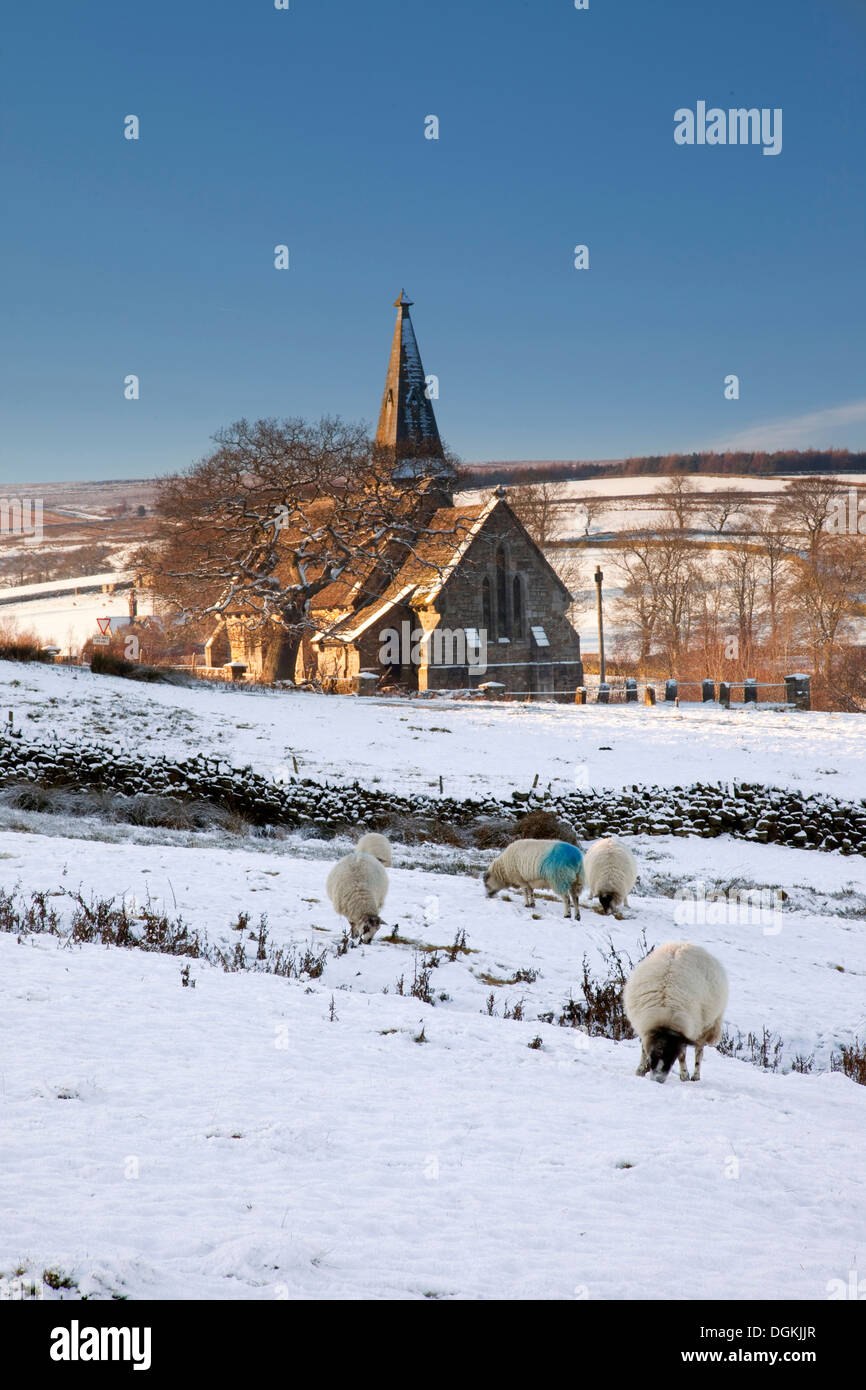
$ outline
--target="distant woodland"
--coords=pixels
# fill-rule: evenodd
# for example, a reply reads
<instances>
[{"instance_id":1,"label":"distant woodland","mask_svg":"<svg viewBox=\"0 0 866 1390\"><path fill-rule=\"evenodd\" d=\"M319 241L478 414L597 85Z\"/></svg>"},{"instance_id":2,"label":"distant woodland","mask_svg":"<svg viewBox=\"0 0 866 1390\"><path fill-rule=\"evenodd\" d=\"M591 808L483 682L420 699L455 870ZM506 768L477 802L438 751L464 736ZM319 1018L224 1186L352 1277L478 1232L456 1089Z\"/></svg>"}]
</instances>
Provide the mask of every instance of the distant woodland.
<instances>
[{"instance_id":1,"label":"distant woodland","mask_svg":"<svg viewBox=\"0 0 866 1390\"><path fill-rule=\"evenodd\" d=\"M738 476L771 476L775 474L838 474L866 472L866 452L839 450L702 452L634 457L611 463L597 463L574 461L518 461L461 465L459 472L460 486L466 489L503 483L507 484L623 477L711 474Z\"/></svg>"}]
</instances>

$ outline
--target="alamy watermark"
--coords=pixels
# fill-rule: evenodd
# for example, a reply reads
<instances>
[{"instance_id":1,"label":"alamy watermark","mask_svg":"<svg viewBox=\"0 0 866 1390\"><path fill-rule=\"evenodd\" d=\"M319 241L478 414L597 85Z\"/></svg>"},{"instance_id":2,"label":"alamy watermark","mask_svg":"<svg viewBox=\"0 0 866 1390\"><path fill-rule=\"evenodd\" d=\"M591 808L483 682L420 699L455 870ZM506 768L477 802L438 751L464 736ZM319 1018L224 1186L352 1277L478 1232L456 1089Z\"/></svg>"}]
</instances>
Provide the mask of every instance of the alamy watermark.
<instances>
[{"instance_id":1,"label":"alamy watermark","mask_svg":"<svg viewBox=\"0 0 866 1390\"><path fill-rule=\"evenodd\" d=\"M119 1361L131 1363L134 1371L151 1369L152 1328L137 1326L81 1326L78 1319L72 1319L69 1326L57 1326L51 1330L50 1358L56 1362Z\"/></svg>"},{"instance_id":2,"label":"alamy watermark","mask_svg":"<svg viewBox=\"0 0 866 1390\"><path fill-rule=\"evenodd\" d=\"M43 498L0 497L0 537L13 536L23 539L31 544L41 542L43 538Z\"/></svg>"},{"instance_id":3,"label":"alamy watermark","mask_svg":"<svg viewBox=\"0 0 866 1390\"><path fill-rule=\"evenodd\" d=\"M742 888L708 892L706 883L699 880L695 884L678 888L675 894L674 919L679 926L714 925L759 926L765 936L777 935L782 931L784 899L779 889L763 888Z\"/></svg>"},{"instance_id":4,"label":"alamy watermark","mask_svg":"<svg viewBox=\"0 0 866 1390\"><path fill-rule=\"evenodd\" d=\"M674 114L674 140L679 145L763 145L763 155L778 155L782 149L782 108L732 108L727 110L708 106L704 100L698 100L695 112L688 108L678 108Z\"/></svg>"},{"instance_id":5,"label":"alamy watermark","mask_svg":"<svg viewBox=\"0 0 866 1390\"><path fill-rule=\"evenodd\" d=\"M410 621L404 620L399 627L380 630L378 660L382 665L409 666L468 667L482 674L487 671L487 632L483 629L459 629L437 628L426 632L420 628L413 628Z\"/></svg>"},{"instance_id":6,"label":"alamy watermark","mask_svg":"<svg viewBox=\"0 0 866 1390\"><path fill-rule=\"evenodd\" d=\"M830 511L825 523L825 530L832 535L866 535L866 492L861 493L853 487L844 492L836 493L831 500Z\"/></svg>"},{"instance_id":7,"label":"alamy watermark","mask_svg":"<svg viewBox=\"0 0 866 1390\"><path fill-rule=\"evenodd\" d=\"M20 1274L13 1277L0 1276L0 1301L42 1301L45 1297L45 1284L43 1279Z\"/></svg>"},{"instance_id":8,"label":"alamy watermark","mask_svg":"<svg viewBox=\"0 0 866 1390\"><path fill-rule=\"evenodd\" d=\"M838 1278L828 1281L825 1287L828 1299L832 1301L839 1300L866 1301L866 1278L859 1278L857 1270L848 1270L848 1281Z\"/></svg>"}]
</instances>

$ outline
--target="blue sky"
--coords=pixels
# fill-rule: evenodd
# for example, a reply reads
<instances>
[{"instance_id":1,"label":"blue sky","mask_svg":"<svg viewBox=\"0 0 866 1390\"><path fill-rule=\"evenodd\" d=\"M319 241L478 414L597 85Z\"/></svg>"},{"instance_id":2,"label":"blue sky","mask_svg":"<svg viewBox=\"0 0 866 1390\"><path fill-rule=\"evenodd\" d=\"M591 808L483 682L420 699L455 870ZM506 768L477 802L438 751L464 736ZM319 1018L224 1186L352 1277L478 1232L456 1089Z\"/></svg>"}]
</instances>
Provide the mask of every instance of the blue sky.
<instances>
[{"instance_id":1,"label":"blue sky","mask_svg":"<svg viewBox=\"0 0 866 1390\"><path fill-rule=\"evenodd\" d=\"M721 7L680 0L591 0L587 12L564 0L297 0L282 12L269 0L149 0L144 4L46 2L11 6L4 17L0 77L3 189L0 481L151 476L184 466L207 451L213 431L238 417L335 414L376 423L398 292L406 286L426 370L441 379L437 415L443 436L464 459L598 458L726 445L866 447L864 297L866 4L861 0L731 0ZM759 147L677 147L673 139L675 109L712 105L783 108L783 152L765 157ZM140 116L141 140L123 139L125 115ZM273 269L273 247L290 246L290 270ZM573 246L589 245L590 269L573 269ZM124 400L124 377L140 376L140 400ZM439 141L423 138L427 115L440 117ZM725 376L739 376L740 399L724 399Z\"/></svg>"}]
</instances>

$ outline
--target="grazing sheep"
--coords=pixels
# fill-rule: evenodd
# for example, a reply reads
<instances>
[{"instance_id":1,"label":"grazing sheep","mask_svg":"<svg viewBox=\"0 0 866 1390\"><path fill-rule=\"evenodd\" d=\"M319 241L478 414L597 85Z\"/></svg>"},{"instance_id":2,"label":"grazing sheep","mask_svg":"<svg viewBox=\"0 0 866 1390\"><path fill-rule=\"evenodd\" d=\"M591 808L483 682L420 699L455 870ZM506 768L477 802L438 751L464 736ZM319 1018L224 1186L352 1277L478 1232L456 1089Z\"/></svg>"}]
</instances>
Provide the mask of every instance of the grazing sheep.
<instances>
[{"instance_id":1,"label":"grazing sheep","mask_svg":"<svg viewBox=\"0 0 866 1390\"><path fill-rule=\"evenodd\" d=\"M603 913L607 915L614 909L628 906L628 894L633 888L637 879L638 867L634 856L628 847L615 837L606 837L595 842L588 850L585 859L586 891L590 898L598 897Z\"/></svg>"},{"instance_id":2,"label":"grazing sheep","mask_svg":"<svg viewBox=\"0 0 866 1390\"><path fill-rule=\"evenodd\" d=\"M511 886L523 889L525 906L535 907L534 889L549 886L564 900L566 917L570 917L573 903L575 918L579 920L579 893L584 881L583 856L579 847L557 840L518 839L512 842L493 862L482 877L489 898L503 888Z\"/></svg>"},{"instance_id":3,"label":"grazing sheep","mask_svg":"<svg viewBox=\"0 0 866 1390\"><path fill-rule=\"evenodd\" d=\"M686 1048L689 1043L695 1047L695 1065L692 1080L699 1080L703 1046L717 1044L721 1036L724 1010L728 999L728 983L725 971L720 962L702 947L681 941L665 943L654 950L636 966L625 986L624 1005L628 1019L641 1040L642 1053L637 1075L644 1075L650 1069L655 1080L663 1084L678 1057L680 1079L687 1082Z\"/></svg>"},{"instance_id":4,"label":"grazing sheep","mask_svg":"<svg viewBox=\"0 0 866 1390\"><path fill-rule=\"evenodd\" d=\"M372 856L385 866L390 867L392 863L390 843L384 835L372 832L364 835L358 842L356 846L356 852L366 853Z\"/></svg>"},{"instance_id":5,"label":"grazing sheep","mask_svg":"<svg viewBox=\"0 0 866 1390\"><path fill-rule=\"evenodd\" d=\"M382 922L380 914L388 889L388 876L380 859L387 854L386 862L390 865L390 845L381 835L363 836L356 850L339 860L331 869L326 880L326 891L337 913L349 920L352 936L366 943L371 942ZM376 855L361 848L365 844L376 850Z\"/></svg>"}]
</instances>

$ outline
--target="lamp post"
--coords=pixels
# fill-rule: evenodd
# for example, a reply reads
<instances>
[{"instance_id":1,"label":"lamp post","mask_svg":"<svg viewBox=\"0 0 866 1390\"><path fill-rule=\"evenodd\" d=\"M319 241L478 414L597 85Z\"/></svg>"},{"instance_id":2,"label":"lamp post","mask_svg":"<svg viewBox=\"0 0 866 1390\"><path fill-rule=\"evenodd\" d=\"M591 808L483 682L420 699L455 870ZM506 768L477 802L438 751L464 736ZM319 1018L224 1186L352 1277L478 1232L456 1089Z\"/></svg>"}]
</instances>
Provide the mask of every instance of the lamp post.
<instances>
[{"instance_id":1,"label":"lamp post","mask_svg":"<svg viewBox=\"0 0 866 1390\"><path fill-rule=\"evenodd\" d=\"M601 569L598 565L595 572L595 581L597 589L597 608L599 643L599 678L601 687L606 686L606 670L604 644L602 595L602 588L603 574Z\"/></svg>"}]
</instances>

